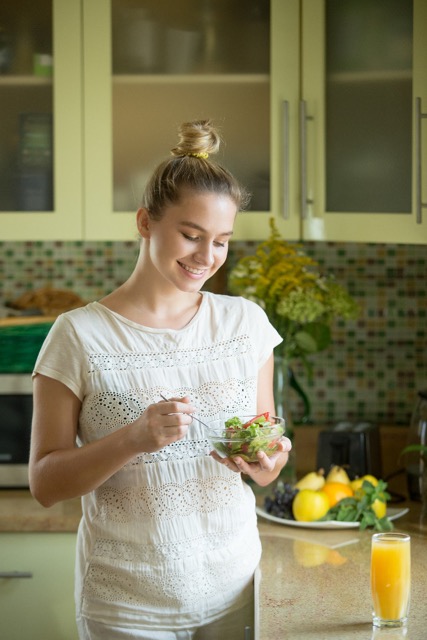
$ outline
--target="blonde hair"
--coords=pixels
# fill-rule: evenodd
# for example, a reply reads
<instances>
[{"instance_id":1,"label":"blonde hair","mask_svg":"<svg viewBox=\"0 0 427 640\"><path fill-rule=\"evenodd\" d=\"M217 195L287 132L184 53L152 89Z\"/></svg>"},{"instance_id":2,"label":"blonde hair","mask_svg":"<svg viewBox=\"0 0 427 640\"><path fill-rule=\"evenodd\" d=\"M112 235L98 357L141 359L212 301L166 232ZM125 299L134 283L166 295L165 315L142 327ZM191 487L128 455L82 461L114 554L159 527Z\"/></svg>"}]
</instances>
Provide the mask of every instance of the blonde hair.
<instances>
[{"instance_id":1,"label":"blonde hair","mask_svg":"<svg viewBox=\"0 0 427 640\"><path fill-rule=\"evenodd\" d=\"M242 210L248 205L249 195L245 189L229 171L217 163L209 159L209 156L217 153L220 147L221 138L209 119L182 123L179 129L179 143L170 151L173 157L161 163L155 170L146 187L143 199L143 205L149 212L153 219L161 219L165 206L178 203L184 191L193 191L197 193L213 193L229 196L236 205L236 210Z\"/></svg>"}]
</instances>

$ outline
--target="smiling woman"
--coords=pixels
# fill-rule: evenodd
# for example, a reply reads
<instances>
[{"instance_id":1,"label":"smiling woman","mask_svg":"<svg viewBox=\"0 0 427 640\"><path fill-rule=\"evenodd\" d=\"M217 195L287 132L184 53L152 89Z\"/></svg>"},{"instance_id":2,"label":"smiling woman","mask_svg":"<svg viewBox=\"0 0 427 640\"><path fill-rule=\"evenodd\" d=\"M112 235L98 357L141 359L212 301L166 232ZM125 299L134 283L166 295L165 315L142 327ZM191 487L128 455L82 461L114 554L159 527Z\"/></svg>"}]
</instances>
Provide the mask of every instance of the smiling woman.
<instances>
[{"instance_id":1,"label":"smiling woman","mask_svg":"<svg viewBox=\"0 0 427 640\"><path fill-rule=\"evenodd\" d=\"M204 428L192 414L207 424L237 415L253 415L268 412L274 415L273 388L273 348L282 340L260 307L245 299L199 291L225 261L236 215L247 196L233 176L207 156L218 149L219 136L209 121L183 124L179 144L172 151L173 156L157 167L136 217L141 249L134 269L127 281L103 299L62 315L54 324L35 365L33 427L30 464L30 481L33 494L45 507L74 496L82 496L83 517L78 536L76 582L77 621L81 640L212 638L234 640L253 624L253 578L261 553L252 489L242 480L243 473L262 486L276 479L287 458L290 442L283 437L270 457L261 449L252 463L237 455L231 464L213 451Z\"/></svg>"}]
</instances>

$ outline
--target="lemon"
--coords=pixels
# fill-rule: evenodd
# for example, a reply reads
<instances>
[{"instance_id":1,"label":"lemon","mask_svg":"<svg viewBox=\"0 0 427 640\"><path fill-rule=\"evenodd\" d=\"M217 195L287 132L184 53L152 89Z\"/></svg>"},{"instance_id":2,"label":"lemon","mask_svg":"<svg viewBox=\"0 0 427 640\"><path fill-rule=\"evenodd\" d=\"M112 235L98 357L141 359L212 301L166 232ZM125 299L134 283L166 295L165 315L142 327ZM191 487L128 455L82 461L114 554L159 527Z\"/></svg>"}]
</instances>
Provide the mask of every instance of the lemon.
<instances>
[{"instance_id":1,"label":"lemon","mask_svg":"<svg viewBox=\"0 0 427 640\"><path fill-rule=\"evenodd\" d=\"M372 475L368 474L362 477L362 481L366 480L370 482L373 486L377 486L378 484L378 479Z\"/></svg>"},{"instance_id":2,"label":"lemon","mask_svg":"<svg viewBox=\"0 0 427 640\"><path fill-rule=\"evenodd\" d=\"M329 509L329 499L326 493L321 490L302 489L297 493L293 501L292 508L293 514L296 520L309 522L317 520L323 517Z\"/></svg>"},{"instance_id":3,"label":"lemon","mask_svg":"<svg viewBox=\"0 0 427 640\"><path fill-rule=\"evenodd\" d=\"M365 493L362 488L363 483L365 480L369 482L374 486L378 486L378 479L372 475L367 474L360 478L357 478L350 483L351 488L353 489L355 499L361 499Z\"/></svg>"},{"instance_id":4,"label":"lemon","mask_svg":"<svg viewBox=\"0 0 427 640\"><path fill-rule=\"evenodd\" d=\"M350 482L350 485L354 493L360 489L361 489L363 482L363 478L357 478Z\"/></svg>"},{"instance_id":5,"label":"lemon","mask_svg":"<svg viewBox=\"0 0 427 640\"><path fill-rule=\"evenodd\" d=\"M378 499L377 499L371 504L372 509L377 517L379 519L383 518L386 514L387 506L386 507L386 502L384 502Z\"/></svg>"}]
</instances>

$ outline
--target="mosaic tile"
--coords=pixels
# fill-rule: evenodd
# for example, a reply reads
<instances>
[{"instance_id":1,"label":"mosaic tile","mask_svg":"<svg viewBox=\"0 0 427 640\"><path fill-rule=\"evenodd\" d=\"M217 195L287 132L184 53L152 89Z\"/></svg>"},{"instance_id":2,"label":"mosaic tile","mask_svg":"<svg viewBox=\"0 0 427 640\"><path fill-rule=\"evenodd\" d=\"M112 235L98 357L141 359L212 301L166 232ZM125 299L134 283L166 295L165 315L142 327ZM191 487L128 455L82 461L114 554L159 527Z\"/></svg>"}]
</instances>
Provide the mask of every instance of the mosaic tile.
<instances>
[{"instance_id":1,"label":"mosaic tile","mask_svg":"<svg viewBox=\"0 0 427 640\"><path fill-rule=\"evenodd\" d=\"M419 388L427 388L427 253L424 246L318 242L307 242L302 245L305 252L319 262L324 272L333 272L338 282L347 288L360 305L361 315L357 321L335 323L332 344L327 350L312 356L313 380L308 382L301 364L295 363L295 373L311 399L314 421L319 424L333 424L341 420L364 420L382 424L408 425ZM12 300L27 290L47 286L72 289L87 301L98 299L124 282L132 270L137 256L138 246L136 242L39 242L0 242L0 304ZM257 242L232 242L227 264L205 288L210 290L227 292L227 273L239 258L255 251ZM296 395L290 394L291 413L295 416L301 415L302 407Z\"/></svg>"}]
</instances>

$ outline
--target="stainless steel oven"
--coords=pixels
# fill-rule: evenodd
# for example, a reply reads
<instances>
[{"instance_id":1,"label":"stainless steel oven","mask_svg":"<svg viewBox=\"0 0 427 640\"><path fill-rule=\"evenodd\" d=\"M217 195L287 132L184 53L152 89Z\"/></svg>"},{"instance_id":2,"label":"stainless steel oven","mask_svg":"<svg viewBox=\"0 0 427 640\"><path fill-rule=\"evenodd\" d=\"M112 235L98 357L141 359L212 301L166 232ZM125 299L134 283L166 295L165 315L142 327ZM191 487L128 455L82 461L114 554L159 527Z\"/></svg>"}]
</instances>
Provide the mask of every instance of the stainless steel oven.
<instances>
[{"instance_id":1,"label":"stainless steel oven","mask_svg":"<svg viewBox=\"0 0 427 640\"><path fill-rule=\"evenodd\" d=\"M28 468L33 401L32 400L32 385L31 374L0 374L0 488L13 488L28 487Z\"/></svg>"}]
</instances>

